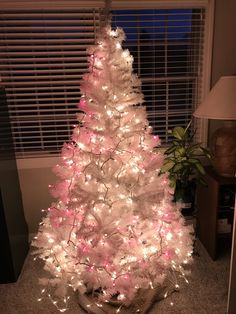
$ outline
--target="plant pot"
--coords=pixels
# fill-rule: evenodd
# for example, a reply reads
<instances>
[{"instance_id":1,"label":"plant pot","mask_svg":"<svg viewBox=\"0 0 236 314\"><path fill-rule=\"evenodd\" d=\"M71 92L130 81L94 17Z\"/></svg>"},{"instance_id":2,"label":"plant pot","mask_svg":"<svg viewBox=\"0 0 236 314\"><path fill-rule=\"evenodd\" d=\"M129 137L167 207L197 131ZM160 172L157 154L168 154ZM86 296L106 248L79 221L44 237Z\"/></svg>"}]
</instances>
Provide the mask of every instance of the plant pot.
<instances>
[{"instance_id":1,"label":"plant pot","mask_svg":"<svg viewBox=\"0 0 236 314\"><path fill-rule=\"evenodd\" d=\"M174 196L174 200L175 202L180 204L182 216L190 216L193 214L194 210L195 194L196 186L195 182L191 181L188 182L183 184L184 183L177 182Z\"/></svg>"}]
</instances>

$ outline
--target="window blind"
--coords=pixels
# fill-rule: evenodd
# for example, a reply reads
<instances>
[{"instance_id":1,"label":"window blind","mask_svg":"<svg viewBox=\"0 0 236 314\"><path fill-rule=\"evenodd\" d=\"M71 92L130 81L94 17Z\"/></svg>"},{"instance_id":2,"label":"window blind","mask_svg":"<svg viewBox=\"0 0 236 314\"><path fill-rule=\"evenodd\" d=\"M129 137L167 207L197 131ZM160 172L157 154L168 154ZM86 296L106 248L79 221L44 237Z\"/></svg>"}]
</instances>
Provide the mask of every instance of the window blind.
<instances>
[{"instance_id":1,"label":"window blind","mask_svg":"<svg viewBox=\"0 0 236 314\"><path fill-rule=\"evenodd\" d=\"M96 33L100 25L101 15L101 9L54 9L50 8L46 10L38 8L34 9L12 9L0 11L0 24L1 28L0 41L0 59L2 84L5 88L13 136L15 150L17 157L52 155L59 153L64 142L70 138L71 132L76 121L77 104L80 97L79 86L80 80L87 69L87 56L86 51L87 47L94 43Z\"/></svg>"},{"instance_id":2,"label":"window blind","mask_svg":"<svg viewBox=\"0 0 236 314\"><path fill-rule=\"evenodd\" d=\"M176 126L186 127L191 119L194 110L201 99L202 95L202 87L204 40L205 12L204 8L193 8L187 9L181 8L179 9L118 10L113 11L113 25L118 26L122 25L126 34L125 46L129 49L134 58L134 71L137 72L142 82L142 90L144 94L145 104L148 113L148 117L154 133L160 136L163 145L168 144L172 139L167 131Z\"/></svg>"},{"instance_id":3,"label":"window blind","mask_svg":"<svg viewBox=\"0 0 236 314\"><path fill-rule=\"evenodd\" d=\"M20 6L14 9L13 3L9 9L0 9L0 24L1 28L0 41L0 60L2 84L5 88L11 121L15 151L18 158L35 157L59 154L63 143L70 139L72 129L76 123L77 104L80 97L79 86L81 77L87 70L87 47L94 43L96 33L101 25L102 13L101 2L97 9L91 8L81 9L78 4L74 7L61 1L61 6L57 8L53 3L46 8L39 6ZM168 3L168 9L138 9L112 10L112 24L123 28L127 38L123 45L129 49L134 58L134 71L140 76L149 120L155 134L161 136L163 146L170 141L168 130L178 125L186 126L191 118L193 110L201 100L202 94L205 24L205 7L177 8L172 9Z\"/></svg>"}]
</instances>

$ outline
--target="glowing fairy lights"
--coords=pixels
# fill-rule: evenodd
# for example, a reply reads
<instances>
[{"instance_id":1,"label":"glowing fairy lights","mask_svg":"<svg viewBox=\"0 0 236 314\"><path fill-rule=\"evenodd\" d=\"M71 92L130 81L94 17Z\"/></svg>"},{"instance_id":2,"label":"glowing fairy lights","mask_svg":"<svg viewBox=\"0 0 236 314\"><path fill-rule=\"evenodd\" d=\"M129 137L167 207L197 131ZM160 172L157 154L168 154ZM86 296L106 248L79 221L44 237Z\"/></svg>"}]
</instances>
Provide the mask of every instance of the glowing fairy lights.
<instances>
[{"instance_id":1,"label":"glowing fairy lights","mask_svg":"<svg viewBox=\"0 0 236 314\"><path fill-rule=\"evenodd\" d=\"M151 134L146 112L142 106L143 96L139 88L140 84L132 69L132 58L127 50L123 50L121 45L125 36L121 29L112 30L108 27L102 30L96 45L90 48L90 72L84 75L81 85L82 96L80 100L79 107L83 114L77 114L80 120L73 133L71 142L63 145L61 161L54 169L60 180L49 188L56 199L47 210L47 215L40 224L39 231L32 244L38 248L38 255L45 263L45 268L50 274L49 278L43 278L39 281L44 287L38 300L48 297L60 312L65 312L68 308L69 297L67 291L69 287L82 294L90 287L99 295L97 299L87 305L88 309L94 306L101 308L103 304L116 296L121 305L115 312L120 313L122 306L131 303L139 289L143 287L153 289L164 281L165 274L175 271L188 283L183 266L191 260L192 250L191 227L185 225L179 211L172 202L172 193L167 176L158 174L163 160L161 153L152 149L160 143L159 136ZM175 289L179 289L179 284L174 282Z\"/></svg>"}]
</instances>

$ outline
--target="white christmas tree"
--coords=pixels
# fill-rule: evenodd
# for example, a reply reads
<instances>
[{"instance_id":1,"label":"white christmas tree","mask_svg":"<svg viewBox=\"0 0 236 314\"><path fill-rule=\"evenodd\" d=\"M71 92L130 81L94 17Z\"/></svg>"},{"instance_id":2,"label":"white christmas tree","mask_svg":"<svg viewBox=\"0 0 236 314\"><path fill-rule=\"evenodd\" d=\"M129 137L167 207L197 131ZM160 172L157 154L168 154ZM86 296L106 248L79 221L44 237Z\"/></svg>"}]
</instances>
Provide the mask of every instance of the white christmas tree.
<instances>
[{"instance_id":1,"label":"white christmas tree","mask_svg":"<svg viewBox=\"0 0 236 314\"><path fill-rule=\"evenodd\" d=\"M82 113L78 114L79 123L74 129L71 142L65 144L62 150L61 163L55 167L55 171L60 178L60 182L51 187L52 194L58 199L48 209L46 218L42 220L37 236L32 244L38 248L39 257L45 261L45 269L52 275L47 278L41 279L41 283L47 286L42 290L42 297L47 294L58 308L55 296L63 296L66 304L67 287L71 287L81 293L98 290L101 304L115 298L124 304L130 304L138 290L152 288L162 283L169 271L175 271L185 278L185 272L182 266L191 260L192 246L191 228L184 225L184 220L179 210L172 201L173 193L166 175L160 175L160 168L163 163L163 154L153 149L160 143L158 136L151 135L152 130L148 123L145 107L141 105L143 101L143 96L140 90L140 80L133 74L132 65L133 59L128 50L123 50L121 44L124 39L124 32L120 29L112 30L109 26L102 29L95 46L89 48L89 72L84 75L81 85L82 95L79 106ZM54 297L46 291L49 286L55 288ZM67 307L59 309L63 312Z\"/></svg>"}]
</instances>

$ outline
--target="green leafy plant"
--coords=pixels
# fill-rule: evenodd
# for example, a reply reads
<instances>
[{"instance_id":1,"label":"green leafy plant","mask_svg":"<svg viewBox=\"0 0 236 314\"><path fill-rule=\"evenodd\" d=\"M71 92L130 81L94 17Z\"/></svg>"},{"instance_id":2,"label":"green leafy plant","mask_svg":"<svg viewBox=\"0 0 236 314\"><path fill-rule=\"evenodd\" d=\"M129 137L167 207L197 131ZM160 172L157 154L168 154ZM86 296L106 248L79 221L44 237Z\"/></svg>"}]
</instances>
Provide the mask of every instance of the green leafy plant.
<instances>
[{"instance_id":1,"label":"green leafy plant","mask_svg":"<svg viewBox=\"0 0 236 314\"><path fill-rule=\"evenodd\" d=\"M163 165L161 169L161 173L165 173L168 172L171 185L175 190L174 199L176 201L184 199L184 194L190 196L192 187L196 185L196 181L204 184L204 179L205 171L201 159L202 157L211 158L209 151L206 148L202 147L200 143L194 143L194 133L191 133L190 127L191 121L186 128L176 127L172 130L168 132L173 136L173 141L170 147L166 150L164 154L166 155Z\"/></svg>"}]
</instances>

